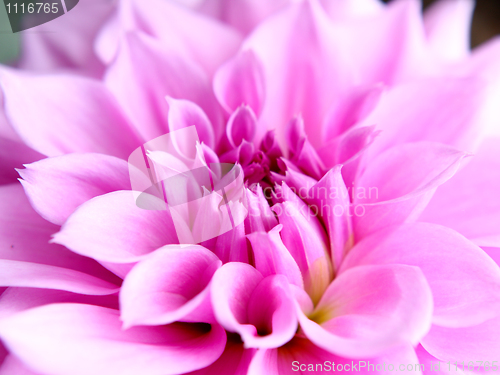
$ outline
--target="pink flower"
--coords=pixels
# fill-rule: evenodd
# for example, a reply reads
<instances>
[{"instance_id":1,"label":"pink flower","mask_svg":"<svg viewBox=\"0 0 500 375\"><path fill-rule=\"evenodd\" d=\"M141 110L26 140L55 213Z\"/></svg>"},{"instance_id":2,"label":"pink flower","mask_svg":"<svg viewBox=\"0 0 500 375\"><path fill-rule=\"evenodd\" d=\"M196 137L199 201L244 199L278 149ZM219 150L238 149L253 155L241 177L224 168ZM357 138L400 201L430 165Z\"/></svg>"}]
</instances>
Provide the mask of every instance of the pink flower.
<instances>
[{"instance_id":1,"label":"pink flower","mask_svg":"<svg viewBox=\"0 0 500 375\"><path fill-rule=\"evenodd\" d=\"M76 24L77 8L52 24L60 33L26 34L24 54L17 68L0 67L3 112L0 116L1 195L0 223L0 373L61 375L106 374L293 374L301 371L376 372L411 371L427 373L440 361L441 371L456 371L455 362L475 372L494 370L500 360L500 219L498 139L486 136L500 117L494 100L500 95L500 44L496 39L470 53L466 33L473 7L470 1L440 1L422 17L418 1L398 0L387 6L375 0L282 0L210 0L189 7L162 0L123 0L114 5L91 0L80 0L80 9L90 22ZM171 210L150 191L132 191L129 156L142 145L147 162L164 169L161 180L191 168L208 166L213 183L225 179L220 164L236 165L242 184L227 190L232 202L223 204L226 194L188 187L175 193L208 198L184 211ZM190 156L152 148L152 140L194 126L200 142ZM231 230L220 214L223 206L231 207ZM183 218L181 230L176 215Z\"/></svg>"}]
</instances>

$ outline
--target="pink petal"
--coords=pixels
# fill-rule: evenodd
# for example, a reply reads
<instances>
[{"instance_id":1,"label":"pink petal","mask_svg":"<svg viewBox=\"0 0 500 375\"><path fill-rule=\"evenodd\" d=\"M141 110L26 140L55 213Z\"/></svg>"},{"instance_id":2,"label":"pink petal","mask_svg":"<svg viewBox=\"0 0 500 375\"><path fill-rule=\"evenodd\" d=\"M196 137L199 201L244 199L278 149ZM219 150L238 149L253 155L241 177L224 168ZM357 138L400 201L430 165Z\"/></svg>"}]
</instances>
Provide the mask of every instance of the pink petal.
<instances>
[{"instance_id":1,"label":"pink petal","mask_svg":"<svg viewBox=\"0 0 500 375\"><path fill-rule=\"evenodd\" d=\"M443 225L454 229L481 246L500 247L500 229L498 225L500 221L500 197L498 193L500 188L500 180L496 171L500 170L500 151L498 147L500 139L491 139L485 141L479 149L477 154L472 157L470 162L451 179L438 188L434 196L422 214L419 220Z\"/></svg>"},{"instance_id":2,"label":"pink petal","mask_svg":"<svg viewBox=\"0 0 500 375\"><path fill-rule=\"evenodd\" d=\"M280 234L283 226L280 224L268 232L256 232L246 235L252 246L255 263L255 267L261 272L264 277L277 274L285 275L290 283L299 287L303 288L303 279L299 268L296 262L288 250L283 243Z\"/></svg>"},{"instance_id":3,"label":"pink petal","mask_svg":"<svg viewBox=\"0 0 500 375\"><path fill-rule=\"evenodd\" d=\"M238 29L244 34L248 34L256 26L269 16L278 11L290 3L290 0L204 0L200 6L200 12L221 20Z\"/></svg>"},{"instance_id":4,"label":"pink petal","mask_svg":"<svg viewBox=\"0 0 500 375\"><path fill-rule=\"evenodd\" d=\"M2 86L5 97L5 111L13 126L28 146L45 155L54 156L72 152L94 152L112 155L125 159L141 143L123 115L110 93L99 82L75 76L63 75L53 75L35 76L4 69L1 70Z\"/></svg>"},{"instance_id":5,"label":"pink petal","mask_svg":"<svg viewBox=\"0 0 500 375\"><path fill-rule=\"evenodd\" d=\"M49 243L52 234L58 231L59 227L45 220L36 213L30 205L20 184L13 184L0 187L0 224L0 259L49 265L86 273L112 282L118 282L117 278L93 260L76 254L61 246Z\"/></svg>"},{"instance_id":6,"label":"pink petal","mask_svg":"<svg viewBox=\"0 0 500 375\"><path fill-rule=\"evenodd\" d=\"M467 155L450 147L440 144L425 142L398 145L383 153L368 163L366 168L359 178L352 190L353 202L353 220L356 242L367 235L387 226L415 221L428 203L437 187L445 182L454 175Z\"/></svg>"},{"instance_id":7,"label":"pink petal","mask_svg":"<svg viewBox=\"0 0 500 375\"><path fill-rule=\"evenodd\" d=\"M350 201L349 194L343 181L341 173L341 166L337 166L331 170L316 184L308 191L308 201L323 220L327 229L330 241L330 251L335 271L340 265L343 258L352 245L352 226L350 208Z\"/></svg>"},{"instance_id":8,"label":"pink petal","mask_svg":"<svg viewBox=\"0 0 500 375\"><path fill-rule=\"evenodd\" d=\"M277 130L277 139L281 145L285 147L285 126L296 114L302 114L308 138L313 146L319 146L321 139L321 121L332 102L352 78L352 71L343 68L347 66L344 61L346 54L339 52L337 30L317 2L299 2L293 4L260 24L244 43L243 50L252 49L263 65L266 85L266 101L260 118L262 123ZM258 138L264 136L260 131Z\"/></svg>"},{"instance_id":9,"label":"pink petal","mask_svg":"<svg viewBox=\"0 0 500 375\"><path fill-rule=\"evenodd\" d=\"M24 163L31 163L44 158L44 156L20 142L19 142L0 136L0 185L13 183L16 182L19 176L15 169L16 168L21 168Z\"/></svg>"},{"instance_id":10,"label":"pink petal","mask_svg":"<svg viewBox=\"0 0 500 375\"><path fill-rule=\"evenodd\" d=\"M388 266L370 266L356 267L339 275L326 291L313 313L307 318L303 313L299 313L300 325L307 337L318 346L335 354L352 358L361 358L381 355L388 350L407 344L416 344L430 329L433 303L431 291L422 273L418 268L401 265L390 265Z\"/></svg>"},{"instance_id":11,"label":"pink petal","mask_svg":"<svg viewBox=\"0 0 500 375\"><path fill-rule=\"evenodd\" d=\"M248 367L255 351L255 349L245 349L238 335L234 334L228 334L228 338L225 350L219 358L211 365L205 368L189 373L189 375L211 375L215 374L220 375L246 375L247 373Z\"/></svg>"},{"instance_id":12,"label":"pink petal","mask_svg":"<svg viewBox=\"0 0 500 375\"><path fill-rule=\"evenodd\" d=\"M110 295L90 295L78 294L54 289L50 289L15 287L9 287L2 295L0 302L0 320L15 315L19 313L33 308L55 303L75 303L105 307L115 309L119 309L118 293Z\"/></svg>"},{"instance_id":13,"label":"pink petal","mask_svg":"<svg viewBox=\"0 0 500 375\"><path fill-rule=\"evenodd\" d=\"M413 82L396 85L386 91L375 109L362 123L369 126L377 123L377 129L382 131L376 142L371 146L369 154L373 155L394 145L406 142L428 141L444 143L462 150L472 151L476 145L478 136L482 130L483 126L479 116L485 104L486 85L481 81L475 78L435 78L431 79L422 79ZM415 3L412 1L400 1L400 3Z\"/></svg>"},{"instance_id":14,"label":"pink petal","mask_svg":"<svg viewBox=\"0 0 500 375\"><path fill-rule=\"evenodd\" d=\"M460 362L465 361L466 367L469 361L489 361L491 366L493 361L497 361L494 365L498 365L497 357L500 350L500 340L498 334L500 330L500 317L497 316L478 325L460 328L451 328L434 325L428 335L422 341L422 345L429 353L443 361Z\"/></svg>"},{"instance_id":15,"label":"pink petal","mask_svg":"<svg viewBox=\"0 0 500 375\"><path fill-rule=\"evenodd\" d=\"M247 243L245 232L245 224L242 223L233 229L222 234L211 240L200 243L202 246L206 247L216 254L219 259L224 263L230 262L238 262L249 263Z\"/></svg>"},{"instance_id":16,"label":"pink petal","mask_svg":"<svg viewBox=\"0 0 500 375\"><path fill-rule=\"evenodd\" d=\"M121 318L127 328L136 325L159 325L168 324L176 321L213 323L214 320L210 304L209 285L212 276L222 263L215 254L200 246L187 246L171 245L159 249L137 264L125 278L120 294Z\"/></svg>"},{"instance_id":17,"label":"pink petal","mask_svg":"<svg viewBox=\"0 0 500 375\"><path fill-rule=\"evenodd\" d=\"M93 276L81 272L59 267L34 263L20 261L0 259L0 286L28 287L52 289L62 290L77 293L95 295L103 295L115 293L119 291L119 286L110 283Z\"/></svg>"},{"instance_id":18,"label":"pink petal","mask_svg":"<svg viewBox=\"0 0 500 375\"><path fill-rule=\"evenodd\" d=\"M0 361L0 375L43 375L38 372L34 372L23 364L20 360L13 356L9 354L2 365Z\"/></svg>"},{"instance_id":19,"label":"pink petal","mask_svg":"<svg viewBox=\"0 0 500 375\"><path fill-rule=\"evenodd\" d=\"M340 21L345 21L346 19L368 17L379 15L385 8L383 3L378 0L336 0L338 1L320 0L321 4L332 19Z\"/></svg>"},{"instance_id":20,"label":"pink petal","mask_svg":"<svg viewBox=\"0 0 500 375\"><path fill-rule=\"evenodd\" d=\"M55 224L62 225L71 214L75 211L77 207L94 197L118 190L130 190L130 184L127 163L123 160L108 155L90 154L73 154L47 159L31 164L25 165L25 169L19 171L25 191L35 209L46 219Z\"/></svg>"},{"instance_id":21,"label":"pink petal","mask_svg":"<svg viewBox=\"0 0 500 375\"><path fill-rule=\"evenodd\" d=\"M83 374L138 373L149 375L161 375L182 373L205 367L217 359L223 351L226 341L224 331L217 325L212 326L209 332L205 326L182 324L176 324L158 327L135 327L128 330L122 330L118 311L95 306L75 304L54 304L33 309L0 321L0 335L13 354L35 370L44 373L59 375L71 373L77 375Z\"/></svg>"},{"instance_id":22,"label":"pink petal","mask_svg":"<svg viewBox=\"0 0 500 375\"><path fill-rule=\"evenodd\" d=\"M128 33L121 42L118 56L108 68L105 78L105 82L133 122L145 140L150 140L168 132L167 119L169 106L164 99L167 95L174 98L191 100L202 107L214 124L218 125L221 120L221 110L214 96L209 79L201 67L182 54L171 48L165 47L156 40L143 33ZM221 129L216 129L220 137ZM124 80L123 76L130 77Z\"/></svg>"},{"instance_id":23,"label":"pink petal","mask_svg":"<svg viewBox=\"0 0 500 375\"><path fill-rule=\"evenodd\" d=\"M186 100L178 100L171 98L166 98L169 106L168 117L169 128L170 132L194 125L199 135L200 141L204 142L209 147L213 149L215 146L215 137L213 128L208 118L201 108L194 103Z\"/></svg>"},{"instance_id":24,"label":"pink petal","mask_svg":"<svg viewBox=\"0 0 500 375\"><path fill-rule=\"evenodd\" d=\"M131 263L139 260L140 256L147 254L164 245L177 243L177 236L169 212L162 210L148 210L139 208L135 203L134 197L131 191L117 191L94 198L80 206L68 219L60 231L54 235L53 242L63 244L75 252L102 261L114 263ZM150 204L165 204L156 198L149 195Z\"/></svg>"},{"instance_id":25,"label":"pink petal","mask_svg":"<svg viewBox=\"0 0 500 375\"><path fill-rule=\"evenodd\" d=\"M470 50L470 32L473 12L475 3L468 0L451 1L441 0L436 2L424 12L424 23L425 29L430 46L434 53L447 60L458 61L468 57Z\"/></svg>"},{"instance_id":26,"label":"pink petal","mask_svg":"<svg viewBox=\"0 0 500 375\"><path fill-rule=\"evenodd\" d=\"M461 370L460 364L451 363L447 363L436 358L430 354L419 344L415 350L418 357L418 363L422 364L425 370L423 373L424 375L435 374L439 375L440 374L446 375L453 374L460 375L465 374Z\"/></svg>"},{"instance_id":27,"label":"pink petal","mask_svg":"<svg viewBox=\"0 0 500 375\"><path fill-rule=\"evenodd\" d=\"M262 187L259 184L253 192L247 189L247 196L249 213L246 219L246 222L248 226L248 233L259 232L267 232L274 228L278 223L274 214L271 210L264 194Z\"/></svg>"},{"instance_id":28,"label":"pink petal","mask_svg":"<svg viewBox=\"0 0 500 375\"><path fill-rule=\"evenodd\" d=\"M375 109L382 95L384 88L381 84L373 85L357 87L353 89L334 103L324 121L323 128L323 142L327 142L332 139L342 134L351 128L351 127L365 118Z\"/></svg>"},{"instance_id":29,"label":"pink petal","mask_svg":"<svg viewBox=\"0 0 500 375\"><path fill-rule=\"evenodd\" d=\"M275 349L264 349L258 350L251 363L249 370L248 375L291 375L299 373L304 374L312 373L329 374L335 373L348 374L356 373L363 375L368 375L374 373L388 375L400 370L402 368L405 370L410 363L413 372L417 374L421 372L417 370L413 370L413 364L419 363L412 347L402 347L389 352L376 358L364 358L361 360L340 357L324 350L316 346L308 340L302 337L297 336L281 348ZM392 365L392 371L389 370L389 365Z\"/></svg>"},{"instance_id":30,"label":"pink petal","mask_svg":"<svg viewBox=\"0 0 500 375\"><path fill-rule=\"evenodd\" d=\"M264 278L261 273L251 266L243 263L228 263L219 269L215 274L212 281L211 290L212 303L217 321L229 331L239 333L246 347L257 348L279 347L289 341L294 335L297 329L297 319L293 311L293 297L286 278L281 275L275 275Z\"/></svg>"},{"instance_id":31,"label":"pink petal","mask_svg":"<svg viewBox=\"0 0 500 375\"><path fill-rule=\"evenodd\" d=\"M236 147L240 145L244 140L251 142L255 135L257 123L257 120L254 113L250 107L243 105L235 110L228 121L226 129L227 136L231 146Z\"/></svg>"},{"instance_id":32,"label":"pink petal","mask_svg":"<svg viewBox=\"0 0 500 375\"><path fill-rule=\"evenodd\" d=\"M22 33L22 50L19 67L24 70L31 70L43 72L56 71L71 69L77 72L94 76L99 76L102 72L104 67L95 54L94 49L94 40L100 28L110 14L114 7L114 3L110 1L90 0L80 0L76 11L68 13L61 17L54 19L50 23L37 26L36 32L30 32Z\"/></svg>"},{"instance_id":33,"label":"pink petal","mask_svg":"<svg viewBox=\"0 0 500 375\"><path fill-rule=\"evenodd\" d=\"M196 13L174 2L167 2L160 0L152 0L146 4L139 0L127 0L120 3L118 15L103 30L97 41L97 50L100 57L106 62L110 62L114 57L119 46L120 40L125 34L131 31L139 31L144 32L160 40L162 44L175 46L178 51L184 53L203 67L210 77L222 63L235 54L241 42L241 35L234 29Z\"/></svg>"},{"instance_id":34,"label":"pink petal","mask_svg":"<svg viewBox=\"0 0 500 375\"><path fill-rule=\"evenodd\" d=\"M314 303L318 303L319 299L333 278L326 235L321 225L315 216L306 216L308 212L303 210L305 205L301 206L295 202L286 200L282 203L279 203L273 206L273 210L276 214L280 223L283 227L281 235L284 244L298 265L302 274L304 281L304 287L306 291L311 297Z\"/></svg>"},{"instance_id":35,"label":"pink petal","mask_svg":"<svg viewBox=\"0 0 500 375\"><path fill-rule=\"evenodd\" d=\"M258 117L260 113L265 100L265 85L263 68L257 57L250 49L242 52L238 55L220 67L214 77L214 91L220 103L228 113L233 113L240 105L248 105Z\"/></svg>"},{"instance_id":36,"label":"pink petal","mask_svg":"<svg viewBox=\"0 0 500 375\"><path fill-rule=\"evenodd\" d=\"M356 245L348 255L342 265L341 272L352 267L371 264L405 264L420 267L431 287L434 300L434 310L433 323L445 327L463 327L481 323L496 316L500 305L500 268L478 247L451 229L432 224L416 223L380 231L368 237Z\"/></svg>"}]
</instances>

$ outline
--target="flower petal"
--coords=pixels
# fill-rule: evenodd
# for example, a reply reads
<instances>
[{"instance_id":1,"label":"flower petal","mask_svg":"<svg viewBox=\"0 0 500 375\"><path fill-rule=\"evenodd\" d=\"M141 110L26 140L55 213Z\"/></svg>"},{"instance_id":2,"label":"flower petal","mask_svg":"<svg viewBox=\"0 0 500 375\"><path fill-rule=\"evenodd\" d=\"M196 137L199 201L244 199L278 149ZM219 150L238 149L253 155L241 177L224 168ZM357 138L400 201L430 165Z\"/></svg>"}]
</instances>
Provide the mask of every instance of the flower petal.
<instances>
[{"instance_id":1,"label":"flower petal","mask_svg":"<svg viewBox=\"0 0 500 375\"><path fill-rule=\"evenodd\" d=\"M141 33L127 33L121 42L118 56L108 68L105 77L105 82L118 100L122 107L144 139L149 141L168 132L167 120L169 107L164 98L168 95L174 98L191 100L201 106L215 125L219 125L221 113L221 109L213 93L209 79L203 69L188 58L168 46L163 46L158 40ZM217 128L217 136L221 135L221 129ZM124 80L123 76L130 77Z\"/></svg>"},{"instance_id":2,"label":"flower petal","mask_svg":"<svg viewBox=\"0 0 500 375\"><path fill-rule=\"evenodd\" d=\"M63 244L75 252L102 261L114 263L132 263L137 261L141 256L149 253L164 245L178 243L173 223L169 212L164 210L148 210L139 208L135 203L132 191L117 191L94 198L80 206L68 219L60 231L54 235L53 242ZM148 196L152 205L165 203L152 196Z\"/></svg>"},{"instance_id":3,"label":"flower petal","mask_svg":"<svg viewBox=\"0 0 500 375\"><path fill-rule=\"evenodd\" d=\"M2 89L4 93L6 114L13 126L28 146L45 155L54 156L72 152L94 152L112 155L125 159L141 143L117 105L112 96L100 82L75 76L63 75L51 75L35 76L4 69L0 72Z\"/></svg>"},{"instance_id":4,"label":"flower petal","mask_svg":"<svg viewBox=\"0 0 500 375\"><path fill-rule=\"evenodd\" d=\"M217 359L223 351L226 341L224 330L215 324L209 331L199 325L179 324L157 327L135 327L128 330L122 330L118 311L95 306L76 304L52 304L23 312L0 322L0 335L11 352L36 371L58 375L71 373L77 375L90 374L130 374L161 375L183 373L207 366Z\"/></svg>"},{"instance_id":5,"label":"flower petal","mask_svg":"<svg viewBox=\"0 0 500 375\"><path fill-rule=\"evenodd\" d=\"M215 274L212 281L211 290L212 303L217 321L229 331L239 333L247 348L267 348L278 347L289 341L294 335L297 329L297 319L294 313L293 298L288 282L283 275L274 275L264 278L260 272L251 266L243 263L228 263L219 269Z\"/></svg>"},{"instance_id":6,"label":"flower petal","mask_svg":"<svg viewBox=\"0 0 500 375\"><path fill-rule=\"evenodd\" d=\"M126 327L138 325L160 325L167 324L177 321L214 323L214 318L210 304L209 285L212 276L222 263L214 253L200 246L188 246L170 245L157 250L145 259L137 264L126 277L120 292L121 318Z\"/></svg>"},{"instance_id":7,"label":"flower petal","mask_svg":"<svg viewBox=\"0 0 500 375\"><path fill-rule=\"evenodd\" d=\"M109 62L114 58L121 39L127 32L139 30L159 39L162 44L175 46L179 51L184 53L203 67L211 77L215 71L222 63L235 54L241 42L241 36L236 30L221 23L199 14L173 2L158 0L152 0L146 3L140 0L127 0L119 3L119 10L116 18L110 21L103 30L97 41L97 52L103 61Z\"/></svg>"},{"instance_id":8,"label":"flower petal","mask_svg":"<svg viewBox=\"0 0 500 375\"><path fill-rule=\"evenodd\" d=\"M451 328L434 325L428 335L421 342L423 346L429 353L443 361L449 361L462 363L464 360L467 367L468 362L484 361L492 361L497 360L500 349L500 340L498 334L500 330L500 317L497 316L478 325L460 328ZM498 360L495 364L498 365Z\"/></svg>"},{"instance_id":9,"label":"flower petal","mask_svg":"<svg viewBox=\"0 0 500 375\"><path fill-rule=\"evenodd\" d=\"M110 1L90 0L81 0L77 12L67 12L64 16L53 19L50 23L37 26L37 32L30 32L22 33L22 51L18 67L22 69L43 72L58 71L70 69L75 70L76 72L98 77L102 72L104 67L97 57L94 51L94 40L99 30L114 8L114 3Z\"/></svg>"},{"instance_id":10,"label":"flower petal","mask_svg":"<svg viewBox=\"0 0 500 375\"><path fill-rule=\"evenodd\" d=\"M500 303L500 268L484 251L453 230L433 224L415 223L386 229L371 235L353 247L341 267L341 272L360 265L379 264L406 264L420 267L431 287L434 300L434 310L433 323L445 327L465 327L480 323L497 316Z\"/></svg>"},{"instance_id":11,"label":"flower petal","mask_svg":"<svg viewBox=\"0 0 500 375\"><path fill-rule=\"evenodd\" d=\"M252 246L255 263L255 267L261 272L264 277L271 275L280 274L286 276L290 283L301 288L303 287L303 279L299 268L296 262L288 250L283 243L280 234L283 226L280 224L268 232L256 232L246 235Z\"/></svg>"},{"instance_id":12,"label":"flower petal","mask_svg":"<svg viewBox=\"0 0 500 375\"><path fill-rule=\"evenodd\" d=\"M376 356L402 345L416 344L430 329L433 303L431 291L421 271L416 267L400 265L389 265L387 266L370 266L356 267L344 272L334 280L311 315L307 318L303 313L299 313L299 321L307 337L318 346L335 354L352 358L359 358Z\"/></svg>"},{"instance_id":13,"label":"flower petal","mask_svg":"<svg viewBox=\"0 0 500 375\"><path fill-rule=\"evenodd\" d=\"M58 231L59 227L45 220L33 210L20 184L0 186L0 194L2 198L0 202L0 259L24 262L43 264L86 273L111 282L118 282L117 278L92 259L80 256L59 245L49 243L52 234Z\"/></svg>"},{"instance_id":14,"label":"flower petal","mask_svg":"<svg viewBox=\"0 0 500 375\"><path fill-rule=\"evenodd\" d=\"M62 290L77 293L93 295L103 295L115 293L119 291L119 286L110 283L93 276L77 271L59 267L28 262L11 260L0 259L0 286L29 287Z\"/></svg>"},{"instance_id":15,"label":"flower petal","mask_svg":"<svg viewBox=\"0 0 500 375\"><path fill-rule=\"evenodd\" d=\"M471 158L470 162L451 179L439 187L421 216L419 221L431 222L449 227L457 231L473 241L480 246L491 246L500 247L500 229L498 225L500 221L500 197L498 193L500 189L500 179L498 174L492 172L500 169L500 151L498 147L500 139L484 140L476 155Z\"/></svg>"},{"instance_id":16,"label":"flower petal","mask_svg":"<svg viewBox=\"0 0 500 375\"><path fill-rule=\"evenodd\" d=\"M264 104L265 86L263 68L256 55L250 50L246 50L227 62L219 68L214 77L214 91L220 103L228 113L232 113L240 106L244 104L249 106L258 117Z\"/></svg>"},{"instance_id":17,"label":"flower petal","mask_svg":"<svg viewBox=\"0 0 500 375\"><path fill-rule=\"evenodd\" d=\"M367 235L387 226L415 221L424 209L434 193L436 188L452 177L457 171L467 154L441 144L425 142L403 144L394 147L381 154L367 165L364 171L356 182L352 192L354 209L353 221L356 242Z\"/></svg>"},{"instance_id":18,"label":"flower petal","mask_svg":"<svg viewBox=\"0 0 500 375\"><path fill-rule=\"evenodd\" d=\"M108 155L86 153L88 154L73 154L42 160L38 162L26 165L24 170L18 170L22 178L21 182L34 208L47 220L61 226L71 214L75 211L77 207L94 197L118 190L130 190L130 184L127 163L123 160Z\"/></svg>"},{"instance_id":19,"label":"flower petal","mask_svg":"<svg viewBox=\"0 0 500 375\"><path fill-rule=\"evenodd\" d=\"M24 163L31 163L44 158L44 155L41 154L30 148L22 143L0 136L0 185L14 183L16 182L19 176L15 169L17 168L21 168Z\"/></svg>"}]
</instances>

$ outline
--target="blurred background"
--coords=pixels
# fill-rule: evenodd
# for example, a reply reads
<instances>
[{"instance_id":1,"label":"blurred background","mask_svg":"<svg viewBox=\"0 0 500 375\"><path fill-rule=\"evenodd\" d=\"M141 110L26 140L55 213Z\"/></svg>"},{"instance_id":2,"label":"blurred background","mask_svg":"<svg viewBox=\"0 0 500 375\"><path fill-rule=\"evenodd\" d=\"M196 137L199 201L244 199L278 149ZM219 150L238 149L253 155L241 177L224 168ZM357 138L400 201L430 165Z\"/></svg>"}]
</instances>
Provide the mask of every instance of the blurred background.
<instances>
[{"instance_id":1,"label":"blurred background","mask_svg":"<svg viewBox=\"0 0 500 375\"><path fill-rule=\"evenodd\" d=\"M500 0L476 0L476 9L473 20L472 29L471 42L473 47L478 45L496 35L500 35ZM14 60L19 55L19 49L20 33L13 34L10 28L5 7L3 4L0 4L0 62L3 63ZM427 7L437 0L423 0L424 7ZM392 1L390 0L383 0L386 2ZM33 32L29 30L22 32ZM405 1L414 1L412 0L402 0ZM456 0L446 0L449 1L458 1Z\"/></svg>"}]
</instances>

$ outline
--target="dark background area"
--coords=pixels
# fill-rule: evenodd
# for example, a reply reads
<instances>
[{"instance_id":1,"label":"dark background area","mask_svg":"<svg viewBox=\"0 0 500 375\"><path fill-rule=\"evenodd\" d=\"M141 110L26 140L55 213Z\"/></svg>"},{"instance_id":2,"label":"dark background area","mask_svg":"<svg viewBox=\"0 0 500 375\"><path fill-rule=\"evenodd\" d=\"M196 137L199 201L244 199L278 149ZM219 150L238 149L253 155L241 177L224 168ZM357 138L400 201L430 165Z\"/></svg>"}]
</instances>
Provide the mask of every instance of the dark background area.
<instances>
[{"instance_id":1,"label":"dark background area","mask_svg":"<svg viewBox=\"0 0 500 375\"><path fill-rule=\"evenodd\" d=\"M471 44L473 48L496 35L500 35L500 0L476 0L476 6L473 19L471 38ZM423 0L424 5L424 9L436 1L437 0ZM382 0L387 3L392 0ZM459 1L457 0L447 0L450 1Z\"/></svg>"}]
</instances>

